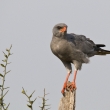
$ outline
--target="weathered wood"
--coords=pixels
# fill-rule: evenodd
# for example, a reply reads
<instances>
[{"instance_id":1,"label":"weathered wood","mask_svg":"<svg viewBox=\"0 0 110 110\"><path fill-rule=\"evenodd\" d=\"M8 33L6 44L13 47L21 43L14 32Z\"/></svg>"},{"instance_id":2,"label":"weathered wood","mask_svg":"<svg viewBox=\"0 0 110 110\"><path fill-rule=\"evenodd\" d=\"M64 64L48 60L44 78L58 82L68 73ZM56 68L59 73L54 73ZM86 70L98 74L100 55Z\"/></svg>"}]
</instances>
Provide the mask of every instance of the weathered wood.
<instances>
[{"instance_id":1,"label":"weathered wood","mask_svg":"<svg viewBox=\"0 0 110 110\"><path fill-rule=\"evenodd\" d=\"M65 96L62 97L59 104L59 109L57 110L75 110L76 94L76 90L71 91L69 87L69 84L72 82L68 82L67 87L65 92Z\"/></svg>"}]
</instances>

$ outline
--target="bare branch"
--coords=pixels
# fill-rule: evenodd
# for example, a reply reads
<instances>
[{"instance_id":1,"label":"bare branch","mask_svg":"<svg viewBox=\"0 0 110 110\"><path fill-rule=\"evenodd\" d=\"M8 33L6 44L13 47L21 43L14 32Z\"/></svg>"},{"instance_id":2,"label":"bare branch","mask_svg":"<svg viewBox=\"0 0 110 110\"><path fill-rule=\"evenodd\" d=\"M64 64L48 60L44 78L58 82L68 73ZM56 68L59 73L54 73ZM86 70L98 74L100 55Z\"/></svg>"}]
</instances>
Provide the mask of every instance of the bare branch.
<instances>
[{"instance_id":1,"label":"bare branch","mask_svg":"<svg viewBox=\"0 0 110 110\"><path fill-rule=\"evenodd\" d=\"M7 94L9 90L0 98L3 99L3 97Z\"/></svg>"},{"instance_id":2,"label":"bare branch","mask_svg":"<svg viewBox=\"0 0 110 110\"><path fill-rule=\"evenodd\" d=\"M11 103L9 103L5 110L8 110L8 108L10 104Z\"/></svg>"},{"instance_id":3,"label":"bare branch","mask_svg":"<svg viewBox=\"0 0 110 110\"><path fill-rule=\"evenodd\" d=\"M27 95L23 87L21 88L23 89L22 92L28 99L29 104L27 104L28 107L32 110L33 110L33 104L37 98L36 98L33 100L31 100L31 98L35 91L35 89L31 94L31 95Z\"/></svg>"},{"instance_id":4,"label":"bare branch","mask_svg":"<svg viewBox=\"0 0 110 110\"><path fill-rule=\"evenodd\" d=\"M10 70L6 72L6 74L12 71Z\"/></svg>"},{"instance_id":5,"label":"bare branch","mask_svg":"<svg viewBox=\"0 0 110 110\"><path fill-rule=\"evenodd\" d=\"M4 94L4 90L10 88L8 87L4 87L6 74L10 72L11 70L7 72L7 66L9 63L8 64L8 59L10 55L10 51L12 47L12 44L9 49L6 49L7 55L4 51L3 53L5 57L5 58L6 59L2 60L4 64L0 64L4 69L3 72L3 76L1 73L1 77L3 77L2 80L2 84L0 88L1 92L0 97L1 95L0 99L1 99L0 105L0 109L4 108L3 109L3 110L7 110L10 104L10 102L8 105L6 109L5 108L3 103L3 99L8 92L9 90Z\"/></svg>"},{"instance_id":6,"label":"bare branch","mask_svg":"<svg viewBox=\"0 0 110 110\"><path fill-rule=\"evenodd\" d=\"M42 106L38 106L42 109L40 110L47 110L51 108L47 108L45 109L46 106L50 106L51 105L47 105L46 102L48 99L44 99L46 98L44 97L50 93L45 93L45 87L44 90L44 96L43 97L37 96L40 98L42 98Z\"/></svg>"}]
</instances>

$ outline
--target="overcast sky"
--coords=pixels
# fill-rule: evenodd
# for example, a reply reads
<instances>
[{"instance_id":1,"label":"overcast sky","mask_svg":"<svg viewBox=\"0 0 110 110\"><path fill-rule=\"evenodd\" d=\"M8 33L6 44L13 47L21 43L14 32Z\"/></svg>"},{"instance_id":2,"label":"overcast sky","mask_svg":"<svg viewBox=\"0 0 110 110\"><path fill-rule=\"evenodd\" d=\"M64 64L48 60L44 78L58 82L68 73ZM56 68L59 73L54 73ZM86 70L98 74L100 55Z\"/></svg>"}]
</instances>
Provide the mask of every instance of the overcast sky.
<instances>
[{"instance_id":1,"label":"overcast sky","mask_svg":"<svg viewBox=\"0 0 110 110\"><path fill-rule=\"evenodd\" d=\"M27 98L21 93L23 87L26 89L28 94L36 90L34 97L39 96L43 96L43 89L46 88L46 91L50 93L47 97L49 99L48 104L51 104L51 110L57 110L60 99L62 96L61 91L67 72L61 61L51 53L50 47L50 43L52 36L52 29L55 24L60 23L66 23L68 26L68 33L82 34L91 39L96 43L101 43L106 44L106 49L110 49L110 0L0 0L0 62L3 58L2 51L9 47L10 47L11 43L13 45L12 50L13 55L8 59L13 63L8 66L8 70L9 69L13 70L6 77L5 85L10 87L9 92L5 98L5 103L11 103L9 110L28 110L27 105L26 107L27 102ZM110 110L110 55L105 56L96 56L90 59L91 62L88 64L84 64L81 71L78 72L76 84L77 84L76 105L76 110ZM40 110L39 105L41 105L41 99L37 99L34 105L34 110ZM70 75L70 82L73 78L73 74ZM0 68L0 72L2 72L2 68Z\"/></svg>"}]
</instances>

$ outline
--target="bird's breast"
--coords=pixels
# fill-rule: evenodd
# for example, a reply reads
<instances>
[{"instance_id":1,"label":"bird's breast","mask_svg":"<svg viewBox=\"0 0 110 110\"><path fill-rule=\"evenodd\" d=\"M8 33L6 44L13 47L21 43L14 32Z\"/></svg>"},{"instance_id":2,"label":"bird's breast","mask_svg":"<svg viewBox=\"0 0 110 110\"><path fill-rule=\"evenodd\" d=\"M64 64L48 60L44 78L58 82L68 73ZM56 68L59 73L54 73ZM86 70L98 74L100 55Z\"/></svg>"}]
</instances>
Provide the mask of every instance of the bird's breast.
<instances>
[{"instance_id":1,"label":"bird's breast","mask_svg":"<svg viewBox=\"0 0 110 110\"><path fill-rule=\"evenodd\" d=\"M71 46L69 42L65 39L59 39L55 37L55 38L52 39L51 44L51 49L54 55L56 55L59 59L64 60L71 61Z\"/></svg>"},{"instance_id":2,"label":"bird's breast","mask_svg":"<svg viewBox=\"0 0 110 110\"><path fill-rule=\"evenodd\" d=\"M65 45L60 44L62 43L56 43L58 44L54 44L54 46L52 50L52 51L56 56L62 60L69 60L70 59L69 56L68 48L66 46L66 42ZM64 44L64 43L63 42L63 44Z\"/></svg>"}]
</instances>

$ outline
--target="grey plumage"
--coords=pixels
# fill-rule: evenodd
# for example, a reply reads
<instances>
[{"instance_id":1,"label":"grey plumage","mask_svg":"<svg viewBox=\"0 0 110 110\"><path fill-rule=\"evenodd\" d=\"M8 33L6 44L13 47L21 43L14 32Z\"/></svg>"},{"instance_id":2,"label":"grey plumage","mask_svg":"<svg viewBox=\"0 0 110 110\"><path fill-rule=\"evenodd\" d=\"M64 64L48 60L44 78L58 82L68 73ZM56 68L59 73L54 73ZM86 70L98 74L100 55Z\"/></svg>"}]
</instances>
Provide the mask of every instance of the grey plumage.
<instances>
[{"instance_id":1,"label":"grey plumage","mask_svg":"<svg viewBox=\"0 0 110 110\"><path fill-rule=\"evenodd\" d=\"M52 40L50 46L52 51L55 56L56 56L62 61L68 72L71 72L72 70L71 63L73 63L75 67L76 70L80 70L82 66L83 63L89 63L89 57L91 57L95 55L103 55L110 54L110 51L102 49L100 48L106 46L103 44L96 44L91 40L88 38L87 38L83 35L78 35L73 33L69 34L68 35L67 31L63 32L64 33L60 32L60 28L67 27L67 25L63 23L58 23L60 24L55 25L53 29L53 35Z\"/></svg>"}]
</instances>

